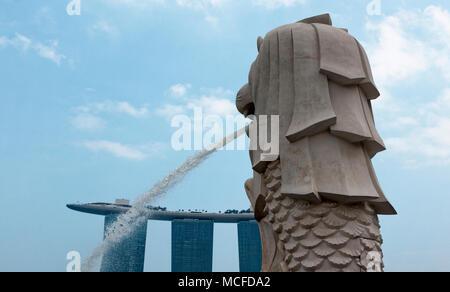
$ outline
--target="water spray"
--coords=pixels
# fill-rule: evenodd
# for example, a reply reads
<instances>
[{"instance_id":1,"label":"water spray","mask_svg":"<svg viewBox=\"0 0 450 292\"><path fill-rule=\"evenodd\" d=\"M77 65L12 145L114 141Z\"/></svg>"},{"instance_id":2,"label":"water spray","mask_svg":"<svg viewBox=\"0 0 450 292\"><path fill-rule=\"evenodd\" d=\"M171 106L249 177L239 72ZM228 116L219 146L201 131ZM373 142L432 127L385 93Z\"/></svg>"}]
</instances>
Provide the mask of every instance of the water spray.
<instances>
[{"instance_id":1,"label":"water spray","mask_svg":"<svg viewBox=\"0 0 450 292\"><path fill-rule=\"evenodd\" d=\"M152 201L159 198L165 194L176 185L182 181L187 174L199 166L203 162L213 153L244 134L248 126L247 126L225 137L220 141L206 147L206 149L189 158L181 165L153 186L151 190L137 199L129 211L119 216L117 220L106 230L104 240L100 246L96 248L89 258L84 261L82 267L82 271L87 272L93 271L95 265L109 248L119 243L132 233L136 227L143 223L147 220L150 211L146 206Z\"/></svg>"}]
</instances>

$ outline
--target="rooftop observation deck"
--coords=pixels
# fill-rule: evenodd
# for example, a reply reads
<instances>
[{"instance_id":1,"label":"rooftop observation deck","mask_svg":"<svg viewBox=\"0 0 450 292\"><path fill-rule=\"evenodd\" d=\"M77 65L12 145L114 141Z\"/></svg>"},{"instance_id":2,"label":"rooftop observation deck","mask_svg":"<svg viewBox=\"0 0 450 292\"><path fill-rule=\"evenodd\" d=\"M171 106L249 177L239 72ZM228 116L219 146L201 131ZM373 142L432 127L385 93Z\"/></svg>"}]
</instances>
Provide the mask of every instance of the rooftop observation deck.
<instances>
[{"instance_id":1,"label":"rooftop observation deck","mask_svg":"<svg viewBox=\"0 0 450 292\"><path fill-rule=\"evenodd\" d=\"M236 223L255 220L254 213L228 214L220 213L183 212L169 211L160 211L149 209L148 210L148 220L168 221L179 220L205 220L212 221L216 223ZM132 207L128 205L100 203L91 203L89 204L71 204L67 205L68 208L75 211L97 215L101 215L105 216L112 215L119 215L128 211Z\"/></svg>"}]
</instances>

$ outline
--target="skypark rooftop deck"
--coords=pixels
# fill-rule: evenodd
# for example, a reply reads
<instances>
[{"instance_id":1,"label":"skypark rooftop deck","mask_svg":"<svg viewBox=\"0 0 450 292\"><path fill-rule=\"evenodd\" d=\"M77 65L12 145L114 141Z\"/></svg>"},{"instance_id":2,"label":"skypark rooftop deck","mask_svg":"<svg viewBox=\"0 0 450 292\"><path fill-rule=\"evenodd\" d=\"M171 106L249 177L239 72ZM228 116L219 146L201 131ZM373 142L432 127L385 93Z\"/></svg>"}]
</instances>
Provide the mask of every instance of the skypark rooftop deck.
<instances>
[{"instance_id":1,"label":"skypark rooftop deck","mask_svg":"<svg viewBox=\"0 0 450 292\"><path fill-rule=\"evenodd\" d=\"M169 221L178 220L207 220L212 221L215 223L236 223L256 220L254 219L254 213L230 214L216 213L184 212L162 211L153 210L149 208L148 220ZM101 203L91 203L89 204L71 204L67 205L68 208L77 211L91 214L107 216L110 215L116 215L127 212L132 207L128 205Z\"/></svg>"}]
</instances>

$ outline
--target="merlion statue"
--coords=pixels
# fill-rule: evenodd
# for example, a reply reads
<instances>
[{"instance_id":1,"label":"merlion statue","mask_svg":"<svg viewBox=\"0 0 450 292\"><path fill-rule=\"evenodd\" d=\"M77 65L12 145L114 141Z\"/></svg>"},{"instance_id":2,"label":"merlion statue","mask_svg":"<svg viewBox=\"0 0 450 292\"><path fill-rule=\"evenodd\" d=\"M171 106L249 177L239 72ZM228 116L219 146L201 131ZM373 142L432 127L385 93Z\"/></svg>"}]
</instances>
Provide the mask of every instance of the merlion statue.
<instances>
[{"instance_id":1,"label":"merlion statue","mask_svg":"<svg viewBox=\"0 0 450 292\"><path fill-rule=\"evenodd\" d=\"M264 156L264 151L256 149L250 151L254 177L246 182L245 187L260 227L263 246L263 272L293 271L339 271L360 272L383 271L381 240L378 214L396 214L395 210L385 197L377 179L371 160L377 153L385 150L385 146L375 127L371 101L381 96L374 82L368 58L361 44L344 29L333 27L330 16L325 14L276 28L263 38L258 38L257 46L259 53L250 70L249 81L238 93L236 104L240 112L257 120L260 115L279 115L279 155L275 157Z\"/></svg>"}]
</instances>

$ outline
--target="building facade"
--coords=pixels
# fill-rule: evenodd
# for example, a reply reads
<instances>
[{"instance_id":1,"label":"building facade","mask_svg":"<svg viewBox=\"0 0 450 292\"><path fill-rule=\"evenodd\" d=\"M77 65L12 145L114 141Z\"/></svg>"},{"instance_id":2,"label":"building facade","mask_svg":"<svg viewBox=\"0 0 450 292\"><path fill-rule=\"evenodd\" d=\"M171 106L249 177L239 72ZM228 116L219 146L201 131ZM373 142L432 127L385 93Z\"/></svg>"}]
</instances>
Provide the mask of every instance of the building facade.
<instances>
[{"instance_id":1,"label":"building facade","mask_svg":"<svg viewBox=\"0 0 450 292\"><path fill-rule=\"evenodd\" d=\"M172 254L171 258L172 268L172 272L212 272L213 254L213 241L214 221L195 220L174 220L172 223Z\"/></svg>"},{"instance_id":2,"label":"building facade","mask_svg":"<svg viewBox=\"0 0 450 292\"><path fill-rule=\"evenodd\" d=\"M240 272L260 272L262 264L262 245L260 237L260 232L259 227L256 221L245 221L237 224L238 230L239 262Z\"/></svg>"},{"instance_id":3,"label":"building facade","mask_svg":"<svg viewBox=\"0 0 450 292\"><path fill-rule=\"evenodd\" d=\"M237 224L238 232L239 264L241 272L257 272L261 271L262 253L261 241L258 225L255 220L253 213L209 213L187 212L175 212L149 209L148 220L155 220L170 221L172 225L171 258L172 272L212 272L213 262L213 249L214 223L221 223ZM103 255L100 272L144 272L145 251L147 234L147 220L134 229L123 241L107 249ZM128 203L119 201L115 204L102 203L84 204L75 204L67 205L68 208L79 212L105 216L104 232L105 236L109 227L117 221L118 216L127 212L131 207Z\"/></svg>"},{"instance_id":4,"label":"building facade","mask_svg":"<svg viewBox=\"0 0 450 292\"><path fill-rule=\"evenodd\" d=\"M145 251L147 234L147 220L145 222L137 226L133 232L126 238L105 251L102 260L100 272L144 272ZM118 215L109 215L105 217L104 232L105 236L108 228L117 220Z\"/></svg>"}]
</instances>

